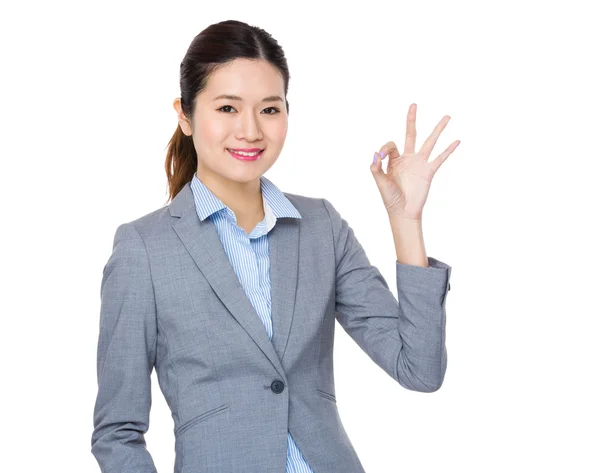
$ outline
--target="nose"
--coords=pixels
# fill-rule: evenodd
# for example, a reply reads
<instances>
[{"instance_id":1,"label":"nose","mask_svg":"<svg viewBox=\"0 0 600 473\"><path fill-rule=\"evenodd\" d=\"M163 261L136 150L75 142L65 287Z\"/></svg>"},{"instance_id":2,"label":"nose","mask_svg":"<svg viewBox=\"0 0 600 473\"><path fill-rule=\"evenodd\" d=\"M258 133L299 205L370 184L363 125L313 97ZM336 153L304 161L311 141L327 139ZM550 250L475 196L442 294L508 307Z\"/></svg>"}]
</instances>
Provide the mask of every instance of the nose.
<instances>
[{"instance_id":1,"label":"nose","mask_svg":"<svg viewBox=\"0 0 600 473\"><path fill-rule=\"evenodd\" d=\"M237 139L241 140L243 139L250 142L262 139L262 134L260 125L259 120L255 117L253 112L251 111L245 114L240 114L240 118L238 124L238 133Z\"/></svg>"}]
</instances>

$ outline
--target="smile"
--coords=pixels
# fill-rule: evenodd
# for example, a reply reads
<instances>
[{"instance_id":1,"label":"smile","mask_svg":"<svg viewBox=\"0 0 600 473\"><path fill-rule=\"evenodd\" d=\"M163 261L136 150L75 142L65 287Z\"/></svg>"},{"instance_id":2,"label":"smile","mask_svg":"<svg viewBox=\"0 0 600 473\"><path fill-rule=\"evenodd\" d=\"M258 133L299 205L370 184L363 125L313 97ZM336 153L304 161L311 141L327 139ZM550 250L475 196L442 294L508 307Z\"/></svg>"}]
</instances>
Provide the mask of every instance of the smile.
<instances>
[{"instance_id":1,"label":"smile","mask_svg":"<svg viewBox=\"0 0 600 473\"><path fill-rule=\"evenodd\" d=\"M245 153L241 154L241 152L236 153L229 149L226 150L234 157L234 158L245 161L253 161L258 159L262 154L264 150L258 151L260 152L250 153Z\"/></svg>"}]
</instances>

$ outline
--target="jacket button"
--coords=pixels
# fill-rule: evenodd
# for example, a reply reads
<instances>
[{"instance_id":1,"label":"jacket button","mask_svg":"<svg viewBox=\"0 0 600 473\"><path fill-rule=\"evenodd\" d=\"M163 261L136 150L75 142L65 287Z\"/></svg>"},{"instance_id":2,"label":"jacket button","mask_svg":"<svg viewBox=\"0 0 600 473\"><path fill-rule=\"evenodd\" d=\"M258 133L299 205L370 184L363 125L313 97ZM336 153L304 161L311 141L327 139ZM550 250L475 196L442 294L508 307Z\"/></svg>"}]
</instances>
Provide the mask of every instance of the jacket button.
<instances>
[{"instance_id":1,"label":"jacket button","mask_svg":"<svg viewBox=\"0 0 600 473\"><path fill-rule=\"evenodd\" d=\"M284 390L284 383L280 380L274 380L271 384L271 390L275 393L279 394L280 393Z\"/></svg>"}]
</instances>

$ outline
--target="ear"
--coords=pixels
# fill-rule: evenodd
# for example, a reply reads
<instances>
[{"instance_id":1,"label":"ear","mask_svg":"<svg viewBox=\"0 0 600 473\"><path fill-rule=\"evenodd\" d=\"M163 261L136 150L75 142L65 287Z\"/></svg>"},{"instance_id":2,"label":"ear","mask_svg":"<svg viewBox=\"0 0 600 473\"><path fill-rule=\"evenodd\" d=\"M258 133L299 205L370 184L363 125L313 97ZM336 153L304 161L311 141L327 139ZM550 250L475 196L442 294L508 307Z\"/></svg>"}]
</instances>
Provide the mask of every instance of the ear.
<instances>
[{"instance_id":1,"label":"ear","mask_svg":"<svg viewBox=\"0 0 600 473\"><path fill-rule=\"evenodd\" d=\"M177 113L178 122L184 134L188 136L192 136L192 127L190 122L183 112L181 104L181 100L178 96L173 103L173 107Z\"/></svg>"}]
</instances>

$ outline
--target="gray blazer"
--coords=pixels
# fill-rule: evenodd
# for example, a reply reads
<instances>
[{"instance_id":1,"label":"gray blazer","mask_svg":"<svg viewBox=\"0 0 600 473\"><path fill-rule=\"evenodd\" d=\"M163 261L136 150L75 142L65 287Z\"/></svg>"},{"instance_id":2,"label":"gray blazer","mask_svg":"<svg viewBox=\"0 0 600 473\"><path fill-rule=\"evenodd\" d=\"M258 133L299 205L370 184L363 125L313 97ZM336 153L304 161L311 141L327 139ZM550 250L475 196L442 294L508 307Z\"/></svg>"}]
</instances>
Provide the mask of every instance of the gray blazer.
<instances>
[{"instance_id":1,"label":"gray blazer","mask_svg":"<svg viewBox=\"0 0 600 473\"><path fill-rule=\"evenodd\" d=\"M315 473L365 473L337 410L333 363L335 320L379 367L406 389L430 394L441 387L446 370L445 307L451 267L429 256L429 268L396 263L398 300L393 295L378 269L371 264L349 225L328 200L284 193L304 218L280 218L269 234L273 331L272 342L237 278L211 220L198 218L189 182L168 205L117 228L112 253L103 271L97 360L98 390L94 411L91 450L104 473L152 473L157 472L145 441L151 405L151 373L155 367L161 390L173 414L175 442L175 473L285 473L288 429Z\"/></svg>"}]
</instances>

